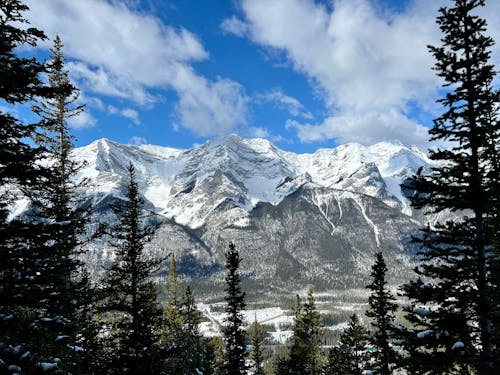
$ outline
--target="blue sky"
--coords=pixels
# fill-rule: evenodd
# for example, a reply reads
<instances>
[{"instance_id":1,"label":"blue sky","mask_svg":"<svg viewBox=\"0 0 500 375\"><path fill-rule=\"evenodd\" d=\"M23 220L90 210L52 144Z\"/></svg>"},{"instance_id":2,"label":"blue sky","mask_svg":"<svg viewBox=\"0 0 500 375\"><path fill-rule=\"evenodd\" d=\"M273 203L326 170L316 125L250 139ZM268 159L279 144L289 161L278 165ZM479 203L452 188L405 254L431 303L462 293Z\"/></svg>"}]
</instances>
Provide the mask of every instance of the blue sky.
<instances>
[{"instance_id":1,"label":"blue sky","mask_svg":"<svg viewBox=\"0 0 500 375\"><path fill-rule=\"evenodd\" d=\"M439 43L440 34L434 22L438 6L449 3L432 0L337 0L324 2L309 0L223 0L205 1L167 0L27 0L32 11L27 15L32 24L43 29L51 39L58 33L64 42L68 68L73 80L82 91L82 102L87 104L87 113L71 123L80 146L99 138L104 137L123 143L148 143L184 148L231 133L247 137L265 137L284 149L299 152L311 152L317 149L354 141L366 144L395 139L426 148L427 130L440 108L434 103L439 94L439 81L431 70L433 61L425 45ZM491 1L483 12L490 22L490 34L500 37L500 1ZM38 54L45 57L49 42L39 46ZM499 55L497 47L492 58L498 67Z\"/></svg>"}]
</instances>

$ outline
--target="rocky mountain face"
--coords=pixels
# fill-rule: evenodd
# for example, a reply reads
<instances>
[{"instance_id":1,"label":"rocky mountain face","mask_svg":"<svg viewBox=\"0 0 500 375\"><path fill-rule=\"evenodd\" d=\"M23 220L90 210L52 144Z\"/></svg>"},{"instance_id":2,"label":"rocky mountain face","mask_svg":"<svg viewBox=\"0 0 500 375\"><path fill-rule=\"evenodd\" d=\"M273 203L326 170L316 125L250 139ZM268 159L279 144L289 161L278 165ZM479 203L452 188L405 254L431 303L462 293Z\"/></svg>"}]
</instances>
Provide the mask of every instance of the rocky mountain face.
<instances>
[{"instance_id":1,"label":"rocky mountain face","mask_svg":"<svg viewBox=\"0 0 500 375\"><path fill-rule=\"evenodd\" d=\"M409 238L422 223L422 215L413 211L398 185L421 166L428 168L432 164L420 150L395 143L381 143L368 147L357 144L346 144L333 149L321 149L312 154L298 154L282 151L265 139L244 139L232 135L188 150L181 150L150 145L136 146L120 144L104 139L74 150L74 158L87 163L78 178L88 178L91 184L87 194L93 199L97 217L109 221L115 220L109 208L110 202L122 199L127 180L126 169L130 162L135 166L149 221L159 226L148 248L153 256L163 256L171 252L175 254L184 275L207 285L223 279L224 255L229 241L234 241L242 256L242 272L247 276L248 284L269 288L302 288L310 283L318 289L350 288L364 285L375 253L381 249L387 258L393 281L406 278L412 266L413 251ZM112 250L101 240L85 255L90 268L97 270L112 258Z\"/></svg>"}]
</instances>

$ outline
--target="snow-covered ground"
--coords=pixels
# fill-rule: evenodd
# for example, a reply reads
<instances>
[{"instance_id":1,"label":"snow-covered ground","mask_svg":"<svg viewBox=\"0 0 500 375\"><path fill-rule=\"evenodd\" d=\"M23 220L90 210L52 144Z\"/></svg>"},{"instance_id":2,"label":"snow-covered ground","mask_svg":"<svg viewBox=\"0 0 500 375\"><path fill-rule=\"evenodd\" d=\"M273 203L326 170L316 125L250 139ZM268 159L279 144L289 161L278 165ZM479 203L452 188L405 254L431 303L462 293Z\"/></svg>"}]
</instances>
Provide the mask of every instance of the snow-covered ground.
<instances>
[{"instance_id":1,"label":"snow-covered ground","mask_svg":"<svg viewBox=\"0 0 500 375\"><path fill-rule=\"evenodd\" d=\"M257 309L248 309L243 312L245 327L247 329L255 320L266 327L269 335L272 339L271 343L278 344L285 344L293 333L290 328L293 324L293 316L291 311L283 309L279 307L268 307ZM224 313L220 311L223 304L218 303L213 305L202 303L198 303L198 309L202 312L205 321L200 324L200 331L205 337L222 336L222 329L224 322ZM341 304L332 308L337 311L358 311L362 304ZM342 331L347 328L349 322L345 321L334 325L323 327L327 330L332 331ZM329 314L333 310L323 310L319 309L320 314Z\"/></svg>"}]
</instances>

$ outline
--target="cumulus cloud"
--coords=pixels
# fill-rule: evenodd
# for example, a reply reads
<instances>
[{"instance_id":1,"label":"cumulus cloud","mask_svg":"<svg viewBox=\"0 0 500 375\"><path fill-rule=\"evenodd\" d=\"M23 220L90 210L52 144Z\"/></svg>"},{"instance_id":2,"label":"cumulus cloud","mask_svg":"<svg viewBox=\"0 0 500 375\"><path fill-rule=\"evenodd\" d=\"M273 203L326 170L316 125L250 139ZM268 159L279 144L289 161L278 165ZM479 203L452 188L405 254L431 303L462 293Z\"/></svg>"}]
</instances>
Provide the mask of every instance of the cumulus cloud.
<instances>
[{"instance_id":1,"label":"cumulus cloud","mask_svg":"<svg viewBox=\"0 0 500 375\"><path fill-rule=\"evenodd\" d=\"M209 54L195 35L185 29L176 29L162 23L158 18L131 10L124 2L108 2L104 0L28 0L28 4L31 9L29 18L32 24L43 29L52 38L58 33L65 44L64 53L73 60L68 65L72 76L85 91L130 100L142 106L153 105L158 99L152 93L154 89L170 89L175 91L179 97L178 112L180 126L187 128L200 135L213 135L245 123L246 99L240 85L227 79L211 81L199 74L192 68L191 63L209 58ZM215 121L215 123L207 123L203 121ZM48 42L45 47L51 46ZM201 105L189 105L195 103Z\"/></svg>"},{"instance_id":2,"label":"cumulus cloud","mask_svg":"<svg viewBox=\"0 0 500 375\"><path fill-rule=\"evenodd\" d=\"M246 122L247 108L248 98L245 96L243 87L239 84L231 80L220 78L213 82L205 79L200 79L193 76L190 83L189 79L186 80L187 85L183 84L179 86L180 94L180 99L177 106L177 110L183 126L202 136L220 135L229 134L236 124L242 124Z\"/></svg>"},{"instance_id":3,"label":"cumulus cloud","mask_svg":"<svg viewBox=\"0 0 500 375\"><path fill-rule=\"evenodd\" d=\"M293 97L287 95L279 88L273 88L273 89L265 93L257 95L257 101L271 102L275 104L278 108L282 108L288 111L290 115L297 117L302 117L306 119L312 119L312 114L304 109L303 105L300 101Z\"/></svg>"},{"instance_id":4,"label":"cumulus cloud","mask_svg":"<svg viewBox=\"0 0 500 375\"><path fill-rule=\"evenodd\" d=\"M288 129L293 128L297 130L297 134L300 140L307 143L312 142L335 138L341 143L350 142L356 142L366 144L372 144L381 141L388 141L397 139L406 144L411 145L417 145L422 147L426 144L428 137L428 129L424 126L413 121L396 110L392 109L383 112L375 111L368 112L338 115L333 117L327 117L322 123L316 124L302 124L293 120L288 120L286 126Z\"/></svg>"},{"instance_id":5,"label":"cumulus cloud","mask_svg":"<svg viewBox=\"0 0 500 375\"><path fill-rule=\"evenodd\" d=\"M323 96L330 115L320 124L300 124L291 122L303 141L333 139L353 141L373 142L391 137L422 145L422 126L411 120L409 114L411 107L429 111L435 109L434 103L440 83L431 68L435 62L427 50L427 44L439 44L440 33L435 21L439 4L432 0L412 1L402 13L378 12L370 0L334 0L330 8L311 0L241 0L241 6L249 36L254 42L268 49L282 52L293 69L309 78L311 83ZM491 34L496 34L499 22L494 20L500 13L500 2L490 2L489 8L485 11L492 27Z\"/></svg>"}]
</instances>

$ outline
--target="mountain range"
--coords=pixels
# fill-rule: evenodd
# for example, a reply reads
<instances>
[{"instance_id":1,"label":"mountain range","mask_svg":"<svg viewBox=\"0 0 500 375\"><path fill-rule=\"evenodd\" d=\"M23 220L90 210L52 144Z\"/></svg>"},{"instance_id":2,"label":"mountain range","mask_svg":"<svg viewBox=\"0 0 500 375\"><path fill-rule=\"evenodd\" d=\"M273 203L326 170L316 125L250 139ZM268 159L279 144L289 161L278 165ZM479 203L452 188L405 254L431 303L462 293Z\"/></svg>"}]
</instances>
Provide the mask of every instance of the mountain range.
<instances>
[{"instance_id":1,"label":"mountain range","mask_svg":"<svg viewBox=\"0 0 500 375\"><path fill-rule=\"evenodd\" d=\"M74 150L73 157L86 165L76 178L89 180L89 188L83 193L93 200L96 220L116 221L109 207L111 202L123 200L127 182L127 167L131 162L135 167L141 193L145 202L145 220L157 228L148 246L150 256L163 257L170 253L175 254L181 274L210 290L210 286L224 279L224 254L230 241L236 244L242 259L241 269L249 287L299 289L312 284L317 289L333 290L362 287L366 281L375 251L384 251L390 270L390 280L395 283L408 278L415 250L409 238L424 222L424 216L410 207L407 197L412 192L401 189L400 184L421 167L430 168L432 163L421 150L395 142L384 142L369 146L352 143L329 149L320 149L311 154L297 154L281 150L265 139L246 139L231 135L221 139L208 141L202 145L185 150L149 145L126 145L102 139ZM113 252L104 239L92 244L84 258L97 275L113 257Z\"/></svg>"}]
</instances>

